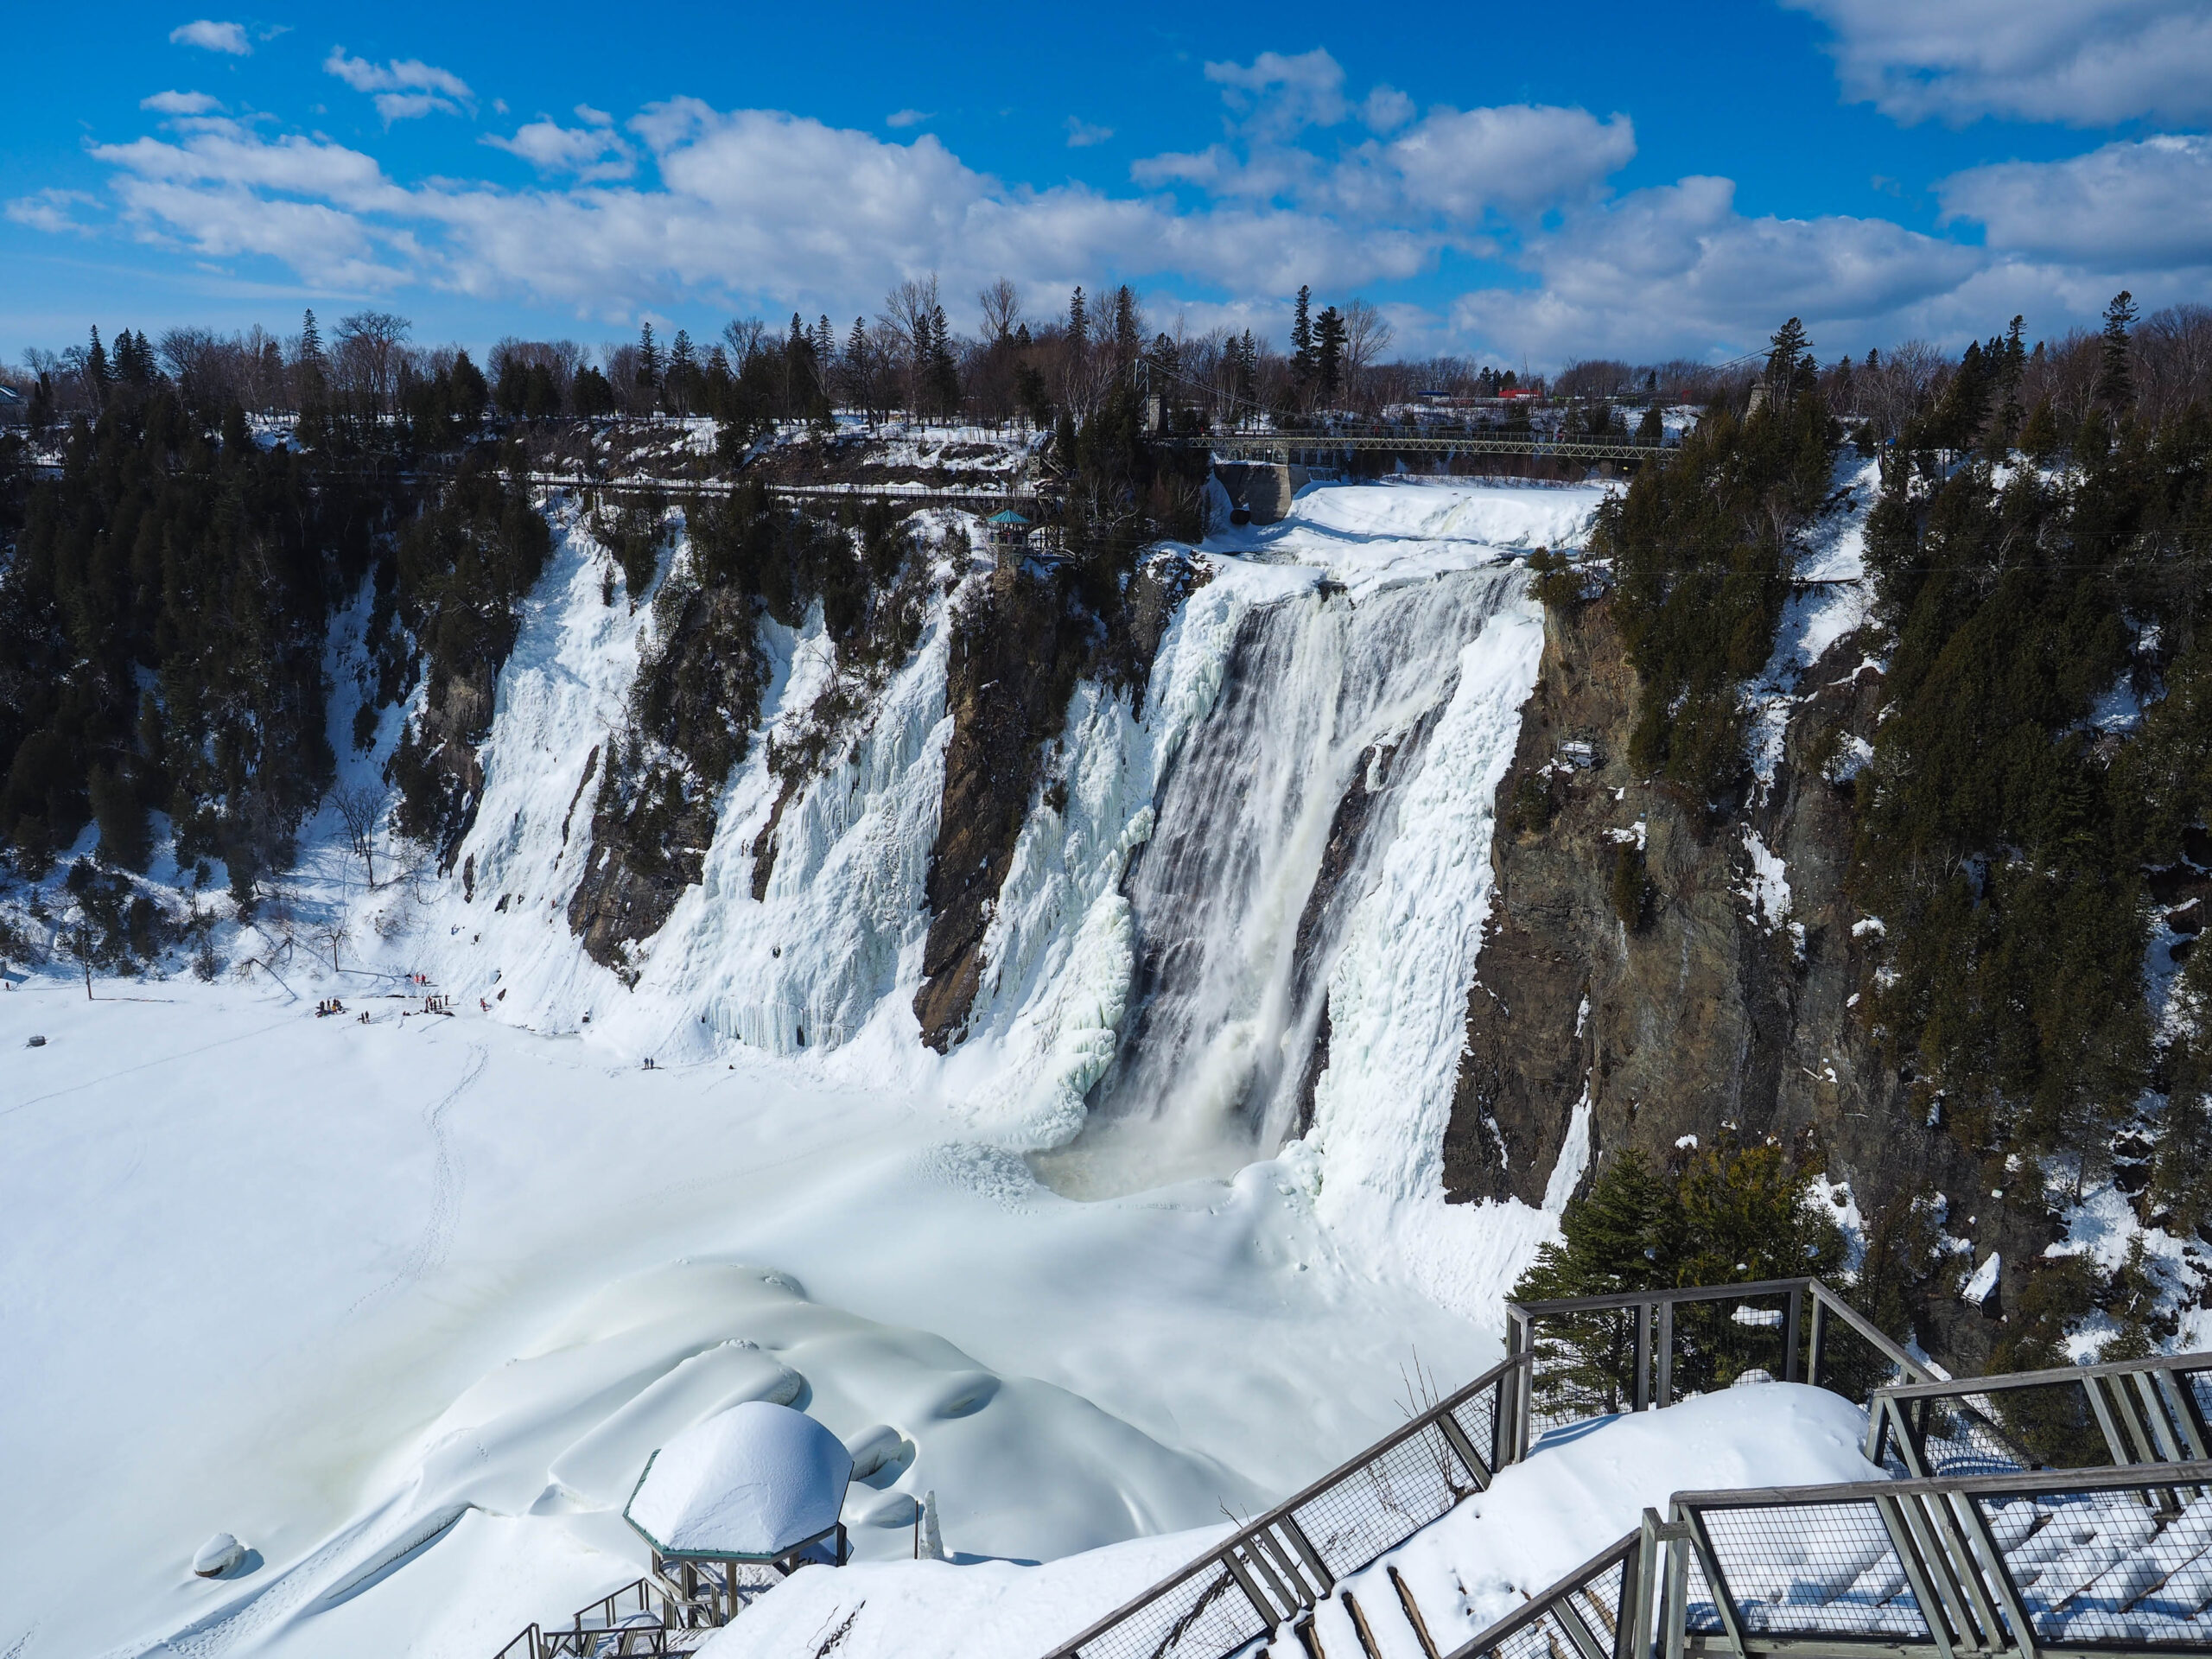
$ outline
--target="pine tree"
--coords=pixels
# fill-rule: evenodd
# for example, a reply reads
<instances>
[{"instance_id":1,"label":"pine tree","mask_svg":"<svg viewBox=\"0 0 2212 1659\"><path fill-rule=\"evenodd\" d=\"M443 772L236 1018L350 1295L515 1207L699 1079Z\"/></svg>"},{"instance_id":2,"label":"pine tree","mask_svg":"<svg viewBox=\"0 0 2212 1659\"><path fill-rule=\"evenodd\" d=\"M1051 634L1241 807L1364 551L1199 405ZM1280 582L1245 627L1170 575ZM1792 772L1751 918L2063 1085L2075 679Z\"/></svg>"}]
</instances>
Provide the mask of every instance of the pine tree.
<instances>
[{"instance_id":1,"label":"pine tree","mask_svg":"<svg viewBox=\"0 0 2212 1659\"><path fill-rule=\"evenodd\" d=\"M957 414L961 394L957 362L953 354L949 327L942 305L932 308L931 351L928 365L932 398L942 411L949 416Z\"/></svg>"},{"instance_id":2,"label":"pine tree","mask_svg":"<svg viewBox=\"0 0 2212 1659\"><path fill-rule=\"evenodd\" d=\"M1134 294L1126 283L1117 287L1115 300L1114 330L1115 347L1117 362L1125 366L1135 361L1140 351L1140 330Z\"/></svg>"},{"instance_id":3,"label":"pine tree","mask_svg":"<svg viewBox=\"0 0 2212 1659\"><path fill-rule=\"evenodd\" d=\"M1316 322L1314 332L1315 377L1319 396L1325 403L1333 403L1341 386L1347 334L1344 320L1333 305L1324 309Z\"/></svg>"},{"instance_id":4,"label":"pine tree","mask_svg":"<svg viewBox=\"0 0 2212 1659\"><path fill-rule=\"evenodd\" d=\"M1770 397L1779 401L1791 397L1796 390L1800 370L1810 365L1810 344L1800 319L1792 316L1770 338L1770 350L1767 359L1766 375Z\"/></svg>"},{"instance_id":5,"label":"pine tree","mask_svg":"<svg viewBox=\"0 0 2212 1659\"><path fill-rule=\"evenodd\" d=\"M869 340L863 319L856 315L846 345L842 365L848 398L861 410L871 427L875 423L874 378L870 371Z\"/></svg>"},{"instance_id":6,"label":"pine tree","mask_svg":"<svg viewBox=\"0 0 2212 1659\"><path fill-rule=\"evenodd\" d=\"M102 344L97 327L92 326L90 332L90 344L84 365L84 376L89 393L96 409L104 407L112 376L108 356Z\"/></svg>"},{"instance_id":7,"label":"pine tree","mask_svg":"<svg viewBox=\"0 0 2212 1659\"><path fill-rule=\"evenodd\" d=\"M643 322L637 353L635 379L638 388L649 394L659 389L663 379L662 355L650 321Z\"/></svg>"},{"instance_id":8,"label":"pine tree","mask_svg":"<svg viewBox=\"0 0 2212 1659\"><path fill-rule=\"evenodd\" d=\"M120 868L143 872L151 858L151 830L147 811L128 778L120 770L96 766L88 779L88 792L93 817L99 830L99 856L104 861Z\"/></svg>"},{"instance_id":9,"label":"pine tree","mask_svg":"<svg viewBox=\"0 0 2212 1659\"><path fill-rule=\"evenodd\" d=\"M2028 417L2019 434L2019 445L2024 453L2038 466L2047 466L2054 460L2062 446L2054 410L2050 397L2041 399Z\"/></svg>"},{"instance_id":10,"label":"pine tree","mask_svg":"<svg viewBox=\"0 0 2212 1659\"><path fill-rule=\"evenodd\" d=\"M1291 338L1293 349L1291 366L1294 386L1302 397L1312 387L1317 369L1313 330L1310 315L1310 287L1302 283L1295 298Z\"/></svg>"},{"instance_id":11,"label":"pine tree","mask_svg":"<svg viewBox=\"0 0 2212 1659\"><path fill-rule=\"evenodd\" d=\"M2139 315L2131 293L2124 289L2115 296L2105 311L2097 397L2107 408L2119 414L2132 407L2134 400L2130 331Z\"/></svg>"},{"instance_id":12,"label":"pine tree","mask_svg":"<svg viewBox=\"0 0 2212 1659\"><path fill-rule=\"evenodd\" d=\"M1083 289L1078 284L1071 294L1069 312L1069 334L1071 344L1078 357L1087 350L1089 342L1086 302Z\"/></svg>"}]
</instances>

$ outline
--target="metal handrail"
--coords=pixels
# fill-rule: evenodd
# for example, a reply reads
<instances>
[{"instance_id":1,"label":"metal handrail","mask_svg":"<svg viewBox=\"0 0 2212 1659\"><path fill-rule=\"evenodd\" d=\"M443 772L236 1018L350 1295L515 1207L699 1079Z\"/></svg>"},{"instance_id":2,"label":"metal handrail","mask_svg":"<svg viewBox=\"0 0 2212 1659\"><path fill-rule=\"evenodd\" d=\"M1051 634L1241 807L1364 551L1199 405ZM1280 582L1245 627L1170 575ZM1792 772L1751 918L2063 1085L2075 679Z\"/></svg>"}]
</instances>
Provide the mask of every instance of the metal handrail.
<instances>
[{"instance_id":1,"label":"metal handrail","mask_svg":"<svg viewBox=\"0 0 2212 1659\"><path fill-rule=\"evenodd\" d=\"M2188 1377L2212 1371L2212 1352L2201 1351L1979 1377L1892 1385L1877 1390L1870 1402L1866 1455L1878 1464L1893 1458L1908 1476L1928 1477L1927 1440L1939 1408L1948 1407L1969 1417L1976 1432L1993 1444L1988 1449L2028 1470L2048 1462L2026 1443L2017 1423L2005 1422L1990 1396L2042 1389L2076 1389L2088 1416L2075 1427L2085 1432L2093 1421L2115 1466L2176 1463L2212 1457L2212 1424Z\"/></svg>"},{"instance_id":2,"label":"metal handrail","mask_svg":"<svg viewBox=\"0 0 2212 1659\"><path fill-rule=\"evenodd\" d=\"M1513 1461L1505 1446L1512 1380L1533 1363L1530 1355L1511 1356L1244 1527L1197 1560L1109 1612L1052 1650L1047 1659L1077 1659L1085 1647L1203 1573L1224 1569L1236 1580L1268 1628L1295 1609L1269 1605L1275 1600L1294 1600L1313 1586L1297 1582L1300 1567L1320 1581L1319 1593L1326 1596L1337 1580L1364 1567L1428 1522L1420 1522L1366 1560L1332 1574L1299 1529L1296 1513L1337 1489L1360 1479L1389 1453L1433 1427L1440 1427L1478 1491L1487 1487L1497 1469L1468 1441L1451 1414L1493 1388L1501 1393L1495 1423L1497 1465ZM1263 1592L1244 1563L1256 1557L1275 1594ZM1274 1540L1287 1534L1288 1548Z\"/></svg>"},{"instance_id":3,"label":"metal handrail","mask_svg":"<svg viewBox=\"0 0 2212 1659\"><path fill-rule=\"evenodd\" d=\"M1637 1312L1634 1375L1630 1402L1634 1410L1673 1404L1674 1312L1681 1305L1786 1296L1781 1340L1784 1381L1798 1381L1802 1335L1806 1381L1820 1383L1829 1318L1838 1320L1905 1377L1927 1383L1940 1381L1930 1366L1909 1353L1815 1275L1715 1286L1659 1287L1578 1297L1506 1302L1509 1352L1533 1352L1539 1321L1608 1312ZM1516 1407L1516 1444L1524 1453L1529 1445L1535 1378L1533 1370L1523 1377Z\"/></svg>"},{"instance_id":4,"label":"metal handrail","mask_svg":"<svg viewBox=\"0 0 2212 1659\"><path fill-rule=\"evenodd\" d=\"M2120 1492L2142 1495L2146 1521L2162 1531L2188 1514L2182 1494L2197 1498L2212 1487L2212 1461L2197 1460L2148 1469L2041 1471L1676 1492L1666 1521L1647 1508L1642 1525L1452 1652L1446 1659L1503 1659L1532 1648L1527 1631L1541 1625L1544 1649L1559 1659L1682 1659L1697 1653L1733 1659L2088 1659L2090 1655L2202 1654L2212 1638L2159 1641L2138 1630L2128 1638L2044 1639L2026 1580L2013 1570L2013 1553L2031 1543L2040 1522L2003 1541L1982 1504L2044 1497L2063 1502ZM1748 1622L1708 1523L1711 1515L1765 1510L1774 1527L1770 1558L1754 1564L1771 1570L1821 1560L1819 1546L1838 1544L1838 1510L1853 1506L1873 1510L1876 1560L1887 1554L1927 1639L1867 1620L1860 1630L1824 1628L1817 1617L1849 1592L1845 1586L1830 1605L1764 1597L1761 1618ZM1623 1573L1611 1642L1592 1629L1577 1607L1617 1566ZM2075 1605L2091 1583L2123 1566L2135 1570L2137 1548L2124 1541L2107 1562L2091 1561L2091 1578L2054 1604L2044 1591L2043 1615ZM2189 1565L2212 1560L2212 1529L2202 1515L2179 1545ZM1711 1601L1706 1627L1690 1630L1689 1569L1694 1560ZM2140 1598L2173 1580L2170 1567L2112 1613L2129 1615ZM2205 1618L2202 1586L2191 1582L2190 1624Z\"/></svg>"},{"instance_id":5,"label":"metal handrail","mask_svg":"<svg viewBox=\"0 0 2212 1659\"><path fill-rule=\"evenodd\" d=\"M1649 1622L1635 1618L1633 1606L1623 1609L1631 1616L1618 1619L1611 1639L1601 1644L1573 1605L1573 1598L1614 1567L1636 1561L1641 1567L1645 1542L1643 1531L1630 1532L1545 1589L1522 1607L1452 1650L1446 1659L1473 1659L1500 1648L1515 1635L1548 1618L1558 1621L1568 1639L1567 1652L1587 1659L1631 1659L1649 1648ZM1649 1600L1648 1574L1624 1571L1624 1601Z\"/></svg>"}]
</instances>

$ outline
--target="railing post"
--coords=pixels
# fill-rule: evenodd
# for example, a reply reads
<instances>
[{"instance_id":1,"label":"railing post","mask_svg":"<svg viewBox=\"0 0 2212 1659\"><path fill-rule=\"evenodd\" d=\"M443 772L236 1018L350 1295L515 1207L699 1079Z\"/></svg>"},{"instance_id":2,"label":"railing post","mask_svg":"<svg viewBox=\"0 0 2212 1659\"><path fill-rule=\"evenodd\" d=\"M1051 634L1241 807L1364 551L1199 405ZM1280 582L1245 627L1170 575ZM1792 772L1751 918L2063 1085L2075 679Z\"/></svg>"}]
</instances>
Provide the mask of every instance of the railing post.
<instances>
[{"instance_id":1,"label":"railing post","mask_svg":"<svg viewBox=\"0 0 2212 1659\"><path fill-rule=\"evenodd\" d=\"M1808 1339L1806 1382L1811 1385L1819 1387L1823 1350L1827 1309L1825 1296L1819 1282L1814 1281Z\"/></svg>"},{"instance_id":2,"label":"railing post","mask_svg":"<svg viewBox=\"0 0 2212 1659\"><path fill-rule=\"evenodd\" d=\"M1672 1404L1674 1302L1670 1300L1661 1300L1658 1305L1658 1352L1656 1405L1659 1408L1665 1408Z\"/></svg>"},{"instance_id":3,"label":"railing post","mask_svg":"<svg viewBox=\"0 0 2212 1659\"><path fill-rule=\"evenodd\" d=\"M1634 1411L1642 1412L1649 1408L1651 1345L1654 1310L1652 1302L1645 1301L1637 1306L1636 1370L1633 1403Z\"/></svg>"},{"instance_id":4,"label":"railing post","mask_svg":"<svg viewBox=\"0 0 2212 1659\"><path fill-rule=\"evenodd\" d=\"M1648 1506L1643 1510L1634 1573L1629 1575L1633 1586L1633 1619L1629 1623L1630 1643L1623 1659L1653 1659L1655 1603L1660 1580L1658 1552L1662 1523L1656 1510Z\"/></svg>"},{"instance_id":5,"label":"railing post","mask_svg":"<svg viewBox=\"0 0 2212 1659\"><path fill-rule=\"evenodd\" d=\"M1678 1505L1672 1512L1672 1535L1667 1541L1668 1559L1662 1608L1662 1637L1664 1649L1663 1659L1683 1659L1686 1639L1688 1547L1688 1529L1682 1523L1682 1515Z\"/></svg>"},{"instance_id":6,"label":"railing post","mask_svg":"<svg viewBox=\"0 0 2212 1659\"><path fill-rule=\"evenodd\" d=\"M1801 1327L1803 1297L1802 1289L1793 1289L1788 1294L1784 1331L1783 1381L1792 1382L1798 1381L1799 1370L1798 1343Z\"/></svg>"}]
</instances>

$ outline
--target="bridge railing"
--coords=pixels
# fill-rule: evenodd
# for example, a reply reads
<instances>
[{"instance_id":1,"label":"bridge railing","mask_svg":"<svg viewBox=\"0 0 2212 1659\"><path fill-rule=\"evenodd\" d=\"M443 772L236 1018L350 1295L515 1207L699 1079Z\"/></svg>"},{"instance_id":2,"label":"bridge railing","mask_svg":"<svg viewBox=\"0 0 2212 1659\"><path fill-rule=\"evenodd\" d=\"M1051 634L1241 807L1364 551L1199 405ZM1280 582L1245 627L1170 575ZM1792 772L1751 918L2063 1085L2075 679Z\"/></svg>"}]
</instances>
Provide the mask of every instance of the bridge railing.
<instances>
[{"instance_id":1,"label":"bridge railing","mask_svg":"<svg viewBox=\"0 0 2212 1659\"><path fill-rule=\"evenodd\" d=\"M1870 1405L1866 1456L1901 1474L1920 1478L2058 1467L2085 1468L2205 1460L2212 1456L2212 1352L2198 1352L1966 1379L1921 1382L1878 1389Z\"/></svg>"},{"instance_id":2,"label":"bridge railing","mask_svg":"<svg viewBox=\"0 0 2212 1659\"><path fill-rule=\"evenodd\" d=\"M1667 1522L1648 1509L1642 1525L1524 1606L1457 1649L1449 1659L2088 1659L2088 1656L2201 1656L2212 1648L2212 1463L2195 1461L2145 1469L2047 1471L1675 1495Z\"/></svg>"},{"instance_id":3,"label":"bridge railing","mask_svg":"<svg viewBox=\"0 0 2212 1659\"><path fill-rule=\"evenodd\" d=\"M1509 1358L1424 1412L1360 1455L1241 1529L1205 1555L1055 1649L1048 1659L1226 1659L1281 1625L1306 1615L1345 1578L1376 1560L1487 1485L1510 1457L1511 1402L1530 1361L1526 1354Z\"/></svg>"},{"instance_id":4,"label":"bridge railing","mask_svg":"<svg viewBox=\"0 0 2212 1659\"><path fill-rule=\"evenodd\" d=\"M1806 1381L1866 1404L1884 1384L1936 1382L1935 1375L1817 1278L1803 1277L1726 1286L1640 1290L1605 1295L1507 1303L1509 1352L1535 1357L1515 1403L1514 1455L1522 1455L1549 1428L1615 1412L1667 1407L1681 1398L1720 1388L1754 1370L1784 1382Z\"/></svg>"}]
</instances>

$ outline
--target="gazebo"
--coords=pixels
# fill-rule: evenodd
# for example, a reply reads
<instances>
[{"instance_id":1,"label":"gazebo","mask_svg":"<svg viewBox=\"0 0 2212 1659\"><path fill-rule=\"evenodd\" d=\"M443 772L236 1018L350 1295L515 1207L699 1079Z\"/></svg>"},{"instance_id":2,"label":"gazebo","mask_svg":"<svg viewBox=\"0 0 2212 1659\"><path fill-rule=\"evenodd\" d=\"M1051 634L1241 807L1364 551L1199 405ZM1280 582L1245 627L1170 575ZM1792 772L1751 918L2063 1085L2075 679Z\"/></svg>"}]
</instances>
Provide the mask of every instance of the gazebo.
<instances>
[{"instance_id":1,"label":"gazebo","mask_svg":"<svg viewBox=\"0 0 2212 1659\"><path fill-rule=\"evenodd\" d=\"M1003 548L1020 548L1027 544L1032 525L1031 520L1015 510L1008 508L989 516L986 522L994 545Z\"/></svg>"},{"instance_id":2,"label":"gazebo","mask_svg":"<svg viewBox=\"0 0 2212 1659\"><path fill-rule=\"evenodd\" d=\"M625 1520L653 1548L657 1572L706 1562L754 1564L785 1575L808 1563L842 1565L849 1555L846 1531L839 1517L852 1471L852 1458L835 1434L804 1413L766 1401L740 1403L679 1433L652 1455L625 1510Z\"/></svg>"}]
</instances>

